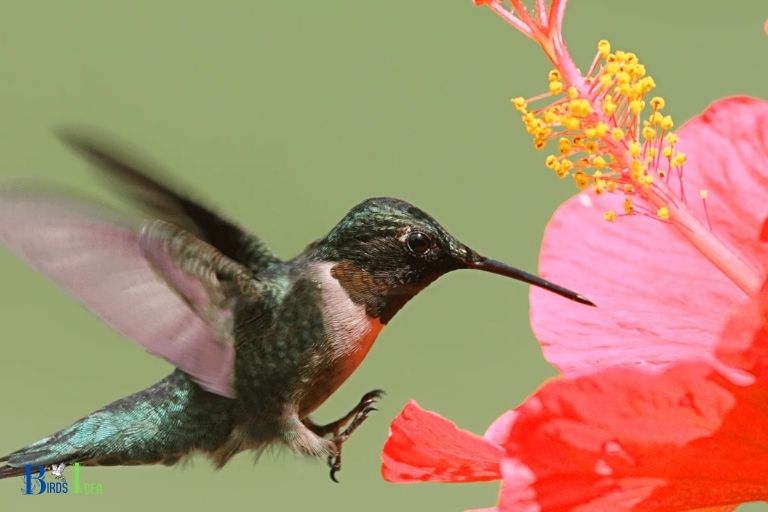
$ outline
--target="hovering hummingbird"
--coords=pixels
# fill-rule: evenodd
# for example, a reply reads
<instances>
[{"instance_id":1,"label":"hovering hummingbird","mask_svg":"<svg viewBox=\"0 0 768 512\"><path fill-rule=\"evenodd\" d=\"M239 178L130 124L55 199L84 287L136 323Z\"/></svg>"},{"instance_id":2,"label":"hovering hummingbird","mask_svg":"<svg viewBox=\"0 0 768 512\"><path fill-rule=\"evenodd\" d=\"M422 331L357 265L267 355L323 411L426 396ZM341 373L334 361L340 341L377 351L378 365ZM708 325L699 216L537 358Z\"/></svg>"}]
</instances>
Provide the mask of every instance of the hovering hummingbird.
<instances>
[{"instance_id":1,"label":"hovering hummingbird","mask_svg":"<svg viewBox=\"0 0 768 512\"><path fill-rule=\"evenodd\" d=\"M102 408L51 435L1 458L0 478L24 474L25 465L51 466L61 464L105 465L174 464L190 453L203 452L220 468L236 453L281 443L301 454L327 458L332 480L341 466L341 446L369 415L382 391L367 392L350 412L331 424L319 425L309 417L359 366L380 332L404 304L441 275L457 269L474 269L499 274L541 287L580 303L594 305L585 297L523 271L482 256L453 237L426 212L402 200L381 197L368 199L354 207L325 237L310 244L301 254L285 262L277 257L255 236L167 185L167 181L145 171L98 138L63 133L64 140L104 171L113 186L144 209L145 220L132 222L97 204L65 195L15 190L0 192L0 241L57 283L118 332L175 365L175 371L152 386Z\"/></svg>"}]
</instances>

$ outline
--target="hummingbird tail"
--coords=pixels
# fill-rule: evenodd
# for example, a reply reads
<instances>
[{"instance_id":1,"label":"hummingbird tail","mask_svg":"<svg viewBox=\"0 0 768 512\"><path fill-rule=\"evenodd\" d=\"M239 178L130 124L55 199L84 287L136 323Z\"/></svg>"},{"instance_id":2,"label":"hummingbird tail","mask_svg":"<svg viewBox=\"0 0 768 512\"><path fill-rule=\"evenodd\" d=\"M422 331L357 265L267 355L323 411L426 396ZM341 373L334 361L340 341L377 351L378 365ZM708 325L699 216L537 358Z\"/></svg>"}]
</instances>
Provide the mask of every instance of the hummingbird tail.
<instances>
[{"instance_id":1,"label":"hummingbird tail","mask_svg":"<svg viewBox=\"0 0 768 512\"><path fill-rule=\"evenodd\" d=\"M20 476L25 473L25 467L15 467L6 465L1 467L0 468L0 479L12 477L16 476Z\"/></svg>"},{"instance_id":2,"label":"hummingbird tail","mask_svg":"<svg viewBox=\"0 0 768 512\"><path fill-rule=\"evenodd\" d=\"M54 464L111 465L174 464L193 450L212 452L225 442L231 430L230 400L204 391L185 374L178 370L153 386L117 401L81 419L64 429L1 458L0 462L7 462L0 469L0 479L24 474L28 465L49 467Z\"/></svg>"}]
</instances>

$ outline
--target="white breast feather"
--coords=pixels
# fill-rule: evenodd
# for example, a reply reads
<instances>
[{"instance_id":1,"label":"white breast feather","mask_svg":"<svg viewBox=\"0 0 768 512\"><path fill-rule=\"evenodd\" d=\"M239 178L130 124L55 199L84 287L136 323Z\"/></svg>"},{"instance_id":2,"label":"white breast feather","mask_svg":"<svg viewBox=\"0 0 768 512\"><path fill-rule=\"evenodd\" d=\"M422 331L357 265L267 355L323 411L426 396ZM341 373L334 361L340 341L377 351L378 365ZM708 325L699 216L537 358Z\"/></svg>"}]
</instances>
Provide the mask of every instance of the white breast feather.
<instances>
[{"instance_id":1,"label":"white breast feather","mask_svg":"<svg viewBox=\"0 0 768 512\"><path fill-rule=\"evenodd\" d=\"M331 269L335 263L325 262L315 264L315 277L321 289L322 305L326 334L335 350L337 358L352 352L358 348L358 342L364 338L371 330L371 321L367 314L363 305L354 303L338 280L332 276Z\"/></svg>"}]
</instances>

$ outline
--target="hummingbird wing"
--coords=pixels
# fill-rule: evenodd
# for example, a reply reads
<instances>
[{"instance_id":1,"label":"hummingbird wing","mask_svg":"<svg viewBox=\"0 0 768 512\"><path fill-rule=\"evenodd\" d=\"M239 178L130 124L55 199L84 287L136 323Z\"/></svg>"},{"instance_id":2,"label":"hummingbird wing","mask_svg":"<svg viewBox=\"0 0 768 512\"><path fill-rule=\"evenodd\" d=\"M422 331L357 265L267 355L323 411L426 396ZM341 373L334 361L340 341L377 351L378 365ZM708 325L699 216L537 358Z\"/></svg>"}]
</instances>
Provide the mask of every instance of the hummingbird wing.
<instances>
[{"instance_id":1,"label":"hummingbird wing","mask_svg":"<svg viewBox=\"0 0 768 512\"><path fill-rule=\"evenodd\" d=\"M201 318L219 333L219 339L229 345L235 345L231 335L233 328L232 313L238 298L248 295L252 298L257 297L261 294L261 288L247 268L225 256L212 246L173 224L160 220L147 222L142 228L139 237L139 243L142 253L154 270L181 299Z\"/></svg>"},{"instance_id":2,"label":"hummingbird wing","mask_svg":"<svg viewBox=\"0 0 768 512\"><path fill-rule=\"evenodd\" d=\"M236 396L232 386L235 351L231 336L220 328L226 323L220 318L212 322L214 307L205 305L202 288L212 292L213 299L226 295L222 288L232 274L235 282L248 270L210 249L184 249L174 245L186 241L179 237L167 242L165 234L150 226L142 231L107 208L58 194L18 190L0 190L0 241L38 270L45 274L123 336L137 342L185 372L208 391L230 398ZM168 262L162 260L163 249L172 257L183 259L186 277L174 274ZM195 253L205 253L200 262L193 265ZM209 316L199 314L205 310Z\"/></svg>"},{"instance_id":3,"label":"hummingbird wing","mask_svg":"<svg viewBox=\"0 0 768 512\"><path fill-rule=\"evenodd\" d=\"M160 178L163 173L132 161L101 138L74 131L60 131L59 135L66 144L95 164L108 177L113 189L137 203L149 213L151 217L165 220L179 226L215 247L224 255L248 267L255 273L280 260L259 238L247 232L234 222L224 218L202 204L189 198L168 185L169 180Z\"/></svg>"}]
</instances>

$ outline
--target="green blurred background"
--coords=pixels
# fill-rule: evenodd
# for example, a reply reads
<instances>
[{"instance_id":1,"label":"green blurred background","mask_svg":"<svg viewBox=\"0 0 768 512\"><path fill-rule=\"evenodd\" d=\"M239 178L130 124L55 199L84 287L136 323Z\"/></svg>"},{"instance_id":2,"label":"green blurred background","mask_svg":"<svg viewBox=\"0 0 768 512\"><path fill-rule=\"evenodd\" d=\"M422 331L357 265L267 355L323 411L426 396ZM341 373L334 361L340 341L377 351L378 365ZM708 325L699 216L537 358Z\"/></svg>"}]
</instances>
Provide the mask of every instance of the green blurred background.
<instances>
[{"instance_id":1,"label":"green blurred background","mask_svg":"<svg viewBox=\"0 0 768 512\"><path fill-rule=\"evenodd\" d=\"M535 94L545 89L548 65L538 48L484 9L474 8L469 0L404 2L332 1L328 2L2 1L0 15L0 175L55 181L100 194L87 165L57 142L50 129L67 122L101 127L172 171L179 180L264 237L280 255L291 256L325 232L353 205L368 196L393 194L428 210L458 237L481 252L524 268L535 270L541 233L552 210L574 189L549 175L509 103L510 96ZM498 485L392 485L380 480L379 455L389 423L411 398L479 433L504 410L515 405L555 372L543 360L527 322L527 292L523 285L485 274L459 272L443 278L409 304L388 327L362 367L318 413L318 420L330 420L348 410L365 391L381 386L389 392L380 409L346 446L341 485L331 484L323 461L305 460L284 451L264 454L257 465L250 454L241 454L219 472L199 457L186 467L84 468L83 479L103 484L103 496L19 496L20 480L0 481L0 510L151 510L172 506L176 510L457 510L494 504ZM2 344L0 351L0 452L5 453L50 433L109 402L151 384L169 372L171 367L118 337L68 297L5 252L0 252ZM574 2L566 18L566 34L574 56L587 67L600 37L639 54L679 123L720 96L740 93L768 95L767 38L762 29L768 10L764 1L720 3L703 9L699 1Z\"/></svg>"}]
</instances>

